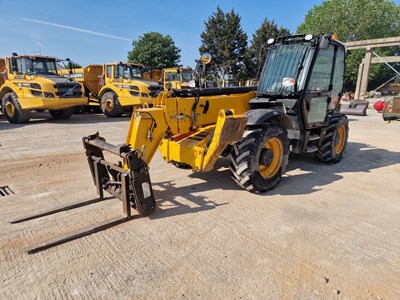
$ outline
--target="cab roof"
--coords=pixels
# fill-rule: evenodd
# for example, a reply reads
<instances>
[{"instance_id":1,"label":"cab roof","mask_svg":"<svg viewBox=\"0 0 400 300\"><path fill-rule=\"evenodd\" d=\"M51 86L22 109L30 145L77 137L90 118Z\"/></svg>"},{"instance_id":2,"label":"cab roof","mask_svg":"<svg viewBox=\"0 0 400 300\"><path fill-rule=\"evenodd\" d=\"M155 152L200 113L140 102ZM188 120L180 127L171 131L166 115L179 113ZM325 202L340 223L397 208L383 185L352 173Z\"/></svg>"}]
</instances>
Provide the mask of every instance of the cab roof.
<instances>
[{"instance_id":1,"label":"cab roof","mask_svg":"<svg viewBox=\"0 0 400 300\"><path fill-rule=\"evenodd\" d=\"M44 58L58 60L58 58L56 57L48 56L36 55L30 54L26 54L24 55L8 56L5 58Z\"/></svg>"}]
</instances>

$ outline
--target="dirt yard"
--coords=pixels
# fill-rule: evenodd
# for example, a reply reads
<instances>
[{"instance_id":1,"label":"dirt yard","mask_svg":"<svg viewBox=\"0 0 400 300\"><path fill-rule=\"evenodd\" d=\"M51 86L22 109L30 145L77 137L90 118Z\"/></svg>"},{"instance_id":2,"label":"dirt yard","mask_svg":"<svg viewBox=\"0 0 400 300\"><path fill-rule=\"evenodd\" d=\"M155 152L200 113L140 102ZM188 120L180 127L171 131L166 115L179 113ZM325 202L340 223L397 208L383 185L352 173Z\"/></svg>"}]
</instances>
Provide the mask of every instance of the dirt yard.
<instances>
[{"instance_id":1,"label":"dirt yard","mask_svg":"<svg viewBox=\"0 0 400 300\"><path fill-rule=\"evenodd\" d=\"M350 136L344 159L336 165L325 165L315 161L312 155L291 155L287 173L279 186L264 195L251 194L239 188L231 179L226 160L218 161L218 169L208 173L197 174L164 163L158 154L152 163L150 172L157 201L157 210L148 218L136 217L130 221L100 232L30 255L23 250L33 243L106 220L122 213L121 202L113 198L104 202L17 224L9 224L10 220L76 201L94 199L96 194L83 150L81 137L98 131L112 144L124 143L129 118L110 119L100 115L74 115L70 120L60 121L50 120L47 113L36 113L29 124L11 125L0 115L0 186L8 186L15 194L1 197L0 224L0 299L327 299L400 299L400 123L385 123L379 114L369 108L367 117L350 116Z\"/></svg>"}]
</instances>

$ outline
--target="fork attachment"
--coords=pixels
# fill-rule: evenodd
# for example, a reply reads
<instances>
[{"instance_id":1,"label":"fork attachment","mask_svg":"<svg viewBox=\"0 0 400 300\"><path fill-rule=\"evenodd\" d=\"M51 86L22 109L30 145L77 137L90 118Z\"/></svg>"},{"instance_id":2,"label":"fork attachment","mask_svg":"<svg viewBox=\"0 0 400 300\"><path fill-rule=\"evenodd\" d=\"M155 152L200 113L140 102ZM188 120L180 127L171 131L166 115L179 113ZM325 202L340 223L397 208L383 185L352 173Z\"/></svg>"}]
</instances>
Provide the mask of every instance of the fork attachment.
<instances>
[{"instance_id":1,"label":"fork attachment","mask_svg":"<svg viewBox=\"0 0 400 300\"><path fill-rule=\"evenodd\" d=\"M98 132L95 134L83 138L83 142L87 158L93 179L96 186L99 198L103 198L103 191L107 192L126 203L130 203L133 208L137 210L140 215L147 216L151 214L156 206L147 165L139 156L139 152L135 149L131 149L128 144L116 146L106 142L104 138L99 136ZM104 159L103 151L107 151L123 159L116 164L108 162ZM124 206L124 210L129 209Z\"/></svg>"}]
</instances>

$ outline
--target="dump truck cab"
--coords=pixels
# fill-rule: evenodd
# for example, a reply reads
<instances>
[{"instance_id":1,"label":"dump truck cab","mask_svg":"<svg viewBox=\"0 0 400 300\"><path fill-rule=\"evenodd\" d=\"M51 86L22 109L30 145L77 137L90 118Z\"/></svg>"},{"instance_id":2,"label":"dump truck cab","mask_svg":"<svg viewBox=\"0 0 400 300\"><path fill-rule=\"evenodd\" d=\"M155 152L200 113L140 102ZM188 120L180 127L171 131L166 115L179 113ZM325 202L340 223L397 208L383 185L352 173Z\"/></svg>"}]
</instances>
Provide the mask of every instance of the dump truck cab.
<instances>
[{"instance_id":1,"label":"dump truck cab","mask_svg":"<svg viewBox=\"0 0 400 300\"><path fill-rule=\"evenodd\" d=\"M22 123L30 120L30 110L48 110L54 119L64 119L69 118L72 114L72 107L79 105L85 105L87 102L82 85L77 82L71 77L66 78L59 75L57 64L60 60L54 57L31 55L15 55L1 59L2 71L2 84L0 88L0 98L2 101L2 108L3 112L10 123Z\"/></svg>"},{"instance_id":2,"label":"dump truck cab","mask_svg":"<svg viewBox=\"0 0 400 300\"><path fill-rule=\"evenodd\" d=\"M162 84L165 90L166 89L186 89L190 87L189 82L193 80L194 80L193 71L191 68L175 67L177 68L167 68L163 70L162 78Z\"/></svg>"}]
</instances>

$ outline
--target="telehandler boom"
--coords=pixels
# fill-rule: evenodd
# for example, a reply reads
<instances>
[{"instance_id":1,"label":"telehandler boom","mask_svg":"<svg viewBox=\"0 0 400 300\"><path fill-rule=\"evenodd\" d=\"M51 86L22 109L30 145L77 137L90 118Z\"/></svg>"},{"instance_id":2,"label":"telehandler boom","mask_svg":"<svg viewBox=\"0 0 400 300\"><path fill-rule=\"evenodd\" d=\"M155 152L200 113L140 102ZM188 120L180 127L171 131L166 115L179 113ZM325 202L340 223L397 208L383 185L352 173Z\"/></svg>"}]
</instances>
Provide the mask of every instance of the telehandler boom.
<instances>
[{"instance_id":1,"label":"telehandler boom","mask_svg":"<svg viewBox=\"0 0 400 300\"><path fill-rule=\"evenodd\" d=\"M97 133L83 138L87 159L100 200L104 190L123 201L125 220L131 217L131 206L142 216L150 215L156 206L150 179L148 166L158 148L164 160L180 166L189 166L194 172L206 172L212 170L220 155L227 155L230 159L230 169L234 180L247 191L257 193L264 192L276 186L281 180L289 160L289 153L314 152L317 159L326 163L337 163L342 159L348 137L348 119L337 111L343 83L345 46L332 35L296 35L269 41L269 50L256 92L250 87L238 87L215 89L194 89L162 91L154 101L152 107L137 109L132 115L125 144L121 146L113 146ZM65 238L45 242L28 250L35 251L63 242ZM120 159L116 164L104 160L103 150L117 155ZM203 61L207 63L211 58L205 54ZM69 239L82 235L71 234Z\"/></svg>"}]
</instances>

